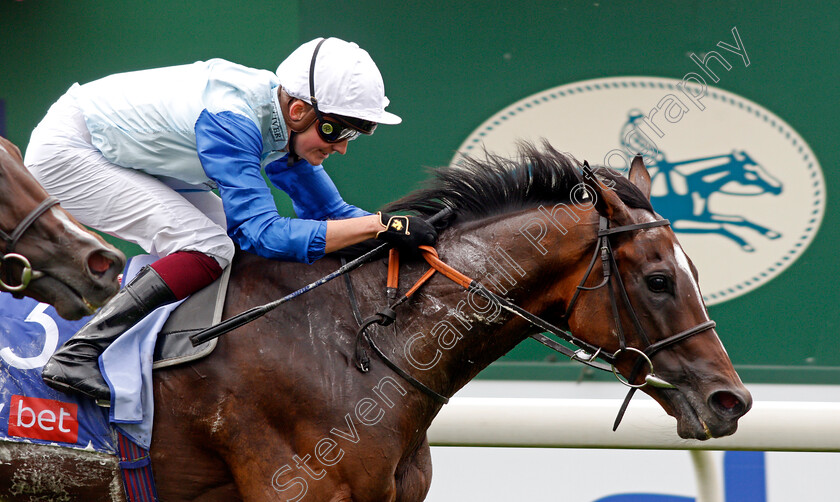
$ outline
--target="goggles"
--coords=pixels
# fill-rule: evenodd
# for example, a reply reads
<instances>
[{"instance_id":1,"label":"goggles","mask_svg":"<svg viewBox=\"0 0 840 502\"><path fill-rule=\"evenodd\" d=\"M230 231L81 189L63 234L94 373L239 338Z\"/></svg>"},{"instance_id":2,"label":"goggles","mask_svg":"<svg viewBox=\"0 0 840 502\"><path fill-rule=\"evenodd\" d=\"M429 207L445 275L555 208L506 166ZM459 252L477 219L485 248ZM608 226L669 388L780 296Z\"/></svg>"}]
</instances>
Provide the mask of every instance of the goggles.
<instances>
[{"instance_id":1,"label":"goggles","mask_svg":"<svg viewBox=\"0 0 840 502\"><path fill-rule=\"evenodd\" d=\"M314 49L310 65L309 79L310 95L310 99L317 118L317 132L321 139L328 143L338 143L343 141L356 139L361 134L369 135L373 133L378 123L361 119L339 115L325 115L318 109L318 102L315 96L314 78L315 64L317 54L321 46L326 40L326 38L320 41Z\"/></svg>"},{"instance_id":2,"label":"goggles","mask_svg":"<svg viewBox=\"0 0 840 502\"><path fill-rule=\"evenodd\" d=\"M315 111L317 119L317 131L322 140L328 143L337 143L346 140L354 140L361 134L369 135L373 133L377 125L376 123L360 119L337 115L323 115L318 109L313 100L313 107Z\"/></svg>"}]
</instances>

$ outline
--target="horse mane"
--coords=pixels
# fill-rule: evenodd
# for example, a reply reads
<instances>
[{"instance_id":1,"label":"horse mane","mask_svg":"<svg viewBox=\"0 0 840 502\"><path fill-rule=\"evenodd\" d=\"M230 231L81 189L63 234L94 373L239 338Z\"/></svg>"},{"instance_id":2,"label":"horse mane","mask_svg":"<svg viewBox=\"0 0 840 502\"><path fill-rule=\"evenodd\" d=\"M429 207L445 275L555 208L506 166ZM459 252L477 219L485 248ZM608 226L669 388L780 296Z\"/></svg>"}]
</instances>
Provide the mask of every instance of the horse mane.
<instances>
[{"instance_id":1,"label":"horse mane","mask_svg":"<svg viewBox=\"0 0 840 502\"><path fill-rule=\"evenodd\" d=\"M432 176L425 186L389 204L383 210L387 212L404 211L427 217L447 207L453 208L455 215L454 220L465 222L513 211L532 208L543 204L570 203L573 188L583 181L580 169L582 164L570 154L559 152L543 139L541 150L530 142L519 142L517 157L510 158L484 151L483 158L467 156L458 164L431 170ZM613 188L622 201L630 207L653 211L649 201L631 182L612 169L597 165L593 170L599 178L614 181Z\"/></svg>"}]
</instances>

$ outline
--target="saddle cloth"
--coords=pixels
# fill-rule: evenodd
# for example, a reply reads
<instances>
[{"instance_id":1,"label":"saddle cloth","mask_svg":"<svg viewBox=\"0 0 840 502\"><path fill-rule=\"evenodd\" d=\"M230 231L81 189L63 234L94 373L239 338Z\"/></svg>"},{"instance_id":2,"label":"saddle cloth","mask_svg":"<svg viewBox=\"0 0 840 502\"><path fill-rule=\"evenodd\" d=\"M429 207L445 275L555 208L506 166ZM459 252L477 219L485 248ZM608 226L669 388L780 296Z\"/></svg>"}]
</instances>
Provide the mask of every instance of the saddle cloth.
<instances>
[{"instance_id":1,"label":"saddle cloth","mask_svg":"<svg viewBox=\"0 0 840 502\"><path fill-rule=\"evenodd\" d=\"M189 341L189 335L219 321L230 270L229 266L218 281L183 301L160 308L114 342L100 359L100 365L115 397L114 407L108 409L100 408L90 400L80 396L62 393L46 386L41 379L41 369L55 351L89 321L90 316L73 322L61 318L51 306L29 298L16 299L10 293L0 292L0 440L19 441L56 445L116 454L116 438L110 424L115 425L131 439L148 450L150 444L153 409L151 378L152 367L166 367L193 361L212 353L217 339L194 348ZM144 266L154 261L154 257L144 256L133 257L124 274L129 280Z\"/></svg>"},{"instance_id":2,"label":"saddle cloth","mask_svg":"<svg viewBox=\"0 0 840 502\"><path fill-rule=\"evenodd\" d=\"M30 298L15 299L10 293L0 292L0 378L0 440L54 445L112 454L116 452L115 438L109 426L107 411L95 405L92 400L59 392L46 386L41 379L42 368L54 351L80 329L90 318L70 322L60 317L53 307Z\"/></svg>"},{"instance_id":3,"label":"saddle cloth","mask_svg":"<svg viewBox=\"0 0 840 502\"><path fill-rule=\"evenodd\" d=\"M154 409L152 379L152 369L167 367L192 361L209 355L215 347L217 339L193 348L189 340L190 335L219 321L230 270L228 266L219 280L184 300L160 307L122 335L100 356L100 368L112 392L112 405L109 411L110 422L116 425L131 439L146 449L150 447ZM153 262L158 258L148 255L140 255L132 258L127 265L124 282L128 282L143 267Z\"/></svg>"}]
</instances>

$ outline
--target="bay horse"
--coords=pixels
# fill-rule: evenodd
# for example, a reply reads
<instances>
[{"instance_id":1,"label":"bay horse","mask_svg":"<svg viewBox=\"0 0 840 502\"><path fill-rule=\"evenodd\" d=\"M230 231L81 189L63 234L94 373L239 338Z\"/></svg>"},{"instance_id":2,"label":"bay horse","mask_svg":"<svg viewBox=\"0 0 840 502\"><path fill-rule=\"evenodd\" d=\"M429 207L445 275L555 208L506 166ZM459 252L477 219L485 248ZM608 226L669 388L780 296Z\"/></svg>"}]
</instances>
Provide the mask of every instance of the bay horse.
<instances>
[{"instance_id":1,"label":"bay horse","mask_svg":"<svg viewBox=\"0 0 840 502\"><path fill-rule=\"evenodd\" d=\"M0 289L20 296L25 295L54 306L59 315L67 319L79 319L92 313L119 290L119 276L126 262L123 253L103 240L100 236L86 229L58 205L58 201L46 192L24 166L20 150L7 139L0 137L0 242L3 257L0 263Z\"/></svg>"},{"instance_id":2,"label":"bay horse","mask_svg":"<svg viewBox=\"0 0 840 502\"><path fill-rule=\"evenodd\" d=\"M189 365L164 368L154 374L155 413L151 457L161 501L249 501L414 502L424 500L431 484L432 467L426 431L446 400L495 360L541 329L510 312L515 306L571 332L577 341L608 359L630 385L643 385L655 371L659 384L642 387L677 421L677 433L684 438L706 439L735 433L738 420L751 407L751 397L736 373L708 317L697 283L697 273L671 230L649 205L650 178L640 160L630 172L630 181L605 169L582 171L576 160L545 145L543 149L523 144L519 161L488 155L486 159L468 159L464 165L438 169L430 185L385 208L428 216L448 206L454 212L438 241L435 254L453 269L480 279L467 290L440 272L433 275L397 308L396 322L367 333L382 353L371 355L366 372L358 370L359 313L371 314L395 302L386 293L387 262L383 257L350 273L348 283L334 280L221 337L213 355ZM299 288L338 268L339 257L328 256L311 265L282 263L239 252L235 258L223 314L226 318ZM401 256L399 295L428 271L428 265L419 256ZM611 265L601 264L600 257L610 254ZM102 486L102 500L110 500L106 487ZM626 292L627 302L613 300ZM594 360L579 353L578 360Z\"/></svg>"}]
</instances>

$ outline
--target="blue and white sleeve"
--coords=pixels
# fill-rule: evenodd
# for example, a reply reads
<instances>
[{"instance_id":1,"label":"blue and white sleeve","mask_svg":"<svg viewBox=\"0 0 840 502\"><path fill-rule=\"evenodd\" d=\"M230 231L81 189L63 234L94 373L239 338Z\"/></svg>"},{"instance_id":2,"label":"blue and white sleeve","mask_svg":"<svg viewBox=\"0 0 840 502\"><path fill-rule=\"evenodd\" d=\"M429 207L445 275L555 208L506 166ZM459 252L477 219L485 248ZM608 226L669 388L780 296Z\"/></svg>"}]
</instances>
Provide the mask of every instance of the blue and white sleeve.
<instances>
[{"instance_id":1,"label":"blue and white sleeve","mask_svg":"<svg viewBox=\"0 0 840 502\"><path fill-rule=\"evenodd\" d=\"M310 263L323 256L326 243L326 222L310 219L293 219L280 216L270 190L261 174L262 137L256 125L244 116L228 111L214 113L204 110L195 124L197 152L206 174L217 184L227 219L227 233L242 249L272 259Z\"/></svg>"},{"instance_id":2,"label":"blue and white sleeve","mask_svg":"<svg viewBox=\"0 0 840 502\"><path fill-rule=\"evenodd\" d=\"M296 215L300 218L316 220L339 219L344 219L369 215L370 213L348 203L343 200L334 184L322 166L314 166L302 159L290 166L284 158L266 165L265 171L269 179L275 186L289 195L292 200Z\"/></svg>"}]
</instances>

